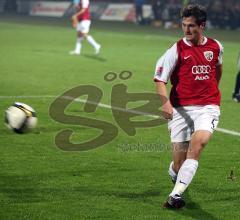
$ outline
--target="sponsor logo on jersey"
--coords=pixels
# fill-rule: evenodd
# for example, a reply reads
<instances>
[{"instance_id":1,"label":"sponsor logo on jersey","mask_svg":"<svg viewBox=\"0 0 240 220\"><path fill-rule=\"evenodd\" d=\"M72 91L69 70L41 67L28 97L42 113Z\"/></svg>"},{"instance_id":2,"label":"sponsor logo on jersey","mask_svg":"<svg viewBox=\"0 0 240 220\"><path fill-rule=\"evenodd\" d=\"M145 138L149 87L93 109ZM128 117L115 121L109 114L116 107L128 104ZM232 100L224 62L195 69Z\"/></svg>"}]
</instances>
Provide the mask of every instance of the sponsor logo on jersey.
<instances>
[{"instance_id":1,"label":"sponsor logo on jersey","mask_svg":"<svg viewBox=\"0 0 240 220\"><path fill-rule=\"evenodd\" d=\"M211 67L208 65L199 65L195 66L192 66L192 73L195 74L209 74L211 70Z\"/></svg>"},{"instance_id":2,"label":"sponsor logo on jersey","mask_svg":"<svg viewBox=\"0 0 240 220\"><path fill-rule=\"evenodd\" d=\"M200 80L198 81L207 80L210 78L208 75L201 76L197 75L195 78L195 80Z\"/></svg>"},{"instance_id":3,"label":"sponsor logo on jersey","mask_svg":"<svg viewBox=\"0 0 240 220\"><path fill-rule=\"evenodd\" d=\"M195 80L207 80L211 77L209 77L209 73L211 72L211 67L208 65L198 65L196 66L192 66L192 74L195 75L196 75Z\"/></svg>"},{"instance_id":4,"label":"sponsor logo on jersey","mask_svg":"<svg viewBox=\"0 0 240 220\"><path fill-rule=\"evenodd\" d=\"M211 51L206 51L205 50L204 55L207 61L210 61L208 62L212 61L213 57L213 52Z\"/></svg>"}]
</instances>

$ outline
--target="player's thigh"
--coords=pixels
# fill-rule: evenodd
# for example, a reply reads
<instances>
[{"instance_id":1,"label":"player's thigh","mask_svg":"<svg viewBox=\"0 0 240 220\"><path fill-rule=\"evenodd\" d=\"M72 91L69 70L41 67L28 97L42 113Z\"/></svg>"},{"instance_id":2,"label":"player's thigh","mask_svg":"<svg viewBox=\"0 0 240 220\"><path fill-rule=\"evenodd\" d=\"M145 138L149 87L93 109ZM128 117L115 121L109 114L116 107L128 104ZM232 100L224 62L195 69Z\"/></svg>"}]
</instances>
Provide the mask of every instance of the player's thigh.
<instances>
[{"instance_id":1,"label":"player's thigh","mask_svg":"<svg viewBox=\"0 0 240 220\"><path fill-rule=\"evenodd\" d=\"M76 29L77 29L77 32L82 32L80 33L87 34L88 33L90 29L91 21L89 20L86 20L79 22Z\"/></svg>"},{"instance_id":2,"label":"player's thigh","mask_svg":"<svg viewBox=\"0 0 240 220\"><path fill-rule=\"evenodd\" d=\"M198 109L194 114L193 112L194 122L194 131L191 137L191 139L189 151L187 155L187 158L199 159L202 151L209 141L213 133L217 126L219 121L220 111L218 106L212 105L208 105Z\"/></svg>"},{"instance_id":3,"label":"player's thigh","mask_svg":"<svg viewBox=\"0 0 240 220\"><path fill-rule=\"evenodd\" d=\"M209 141L211 139L212 133L206 130L198 130L193 133L190 144L187 154L187 158L190 159L200 160L200 156L202 151Z\"/></svg>"},{"instance_id":4,"label":"player's thigh","mask_svg":"<svg viewBox=\"0 0 240 220\"><path fill-rule=\"evenodd\" d=\"M179 143L189 141L191 137L191 135L193 131L193 122L190 116L187 111L184 110L184 108L174 108L173 111L173 116L172 120L170 120L168 124L168 128L170 133L171 142L174 143Z\"/></svg>"},{"instance_id":5,"label":"player's thigh","mask_svg":"<svg viewBox=\"0 0 240 220\"><path fill-rule=\"evenodd\" d=\"M197 113L198 115L194 121L194 132L201 131L208 131L212 134L215 130L217 127L219 120L220 114L220 110L218 106L212 105L207 105L209 106L205 106Z\"/></svg>"}]
</instances>

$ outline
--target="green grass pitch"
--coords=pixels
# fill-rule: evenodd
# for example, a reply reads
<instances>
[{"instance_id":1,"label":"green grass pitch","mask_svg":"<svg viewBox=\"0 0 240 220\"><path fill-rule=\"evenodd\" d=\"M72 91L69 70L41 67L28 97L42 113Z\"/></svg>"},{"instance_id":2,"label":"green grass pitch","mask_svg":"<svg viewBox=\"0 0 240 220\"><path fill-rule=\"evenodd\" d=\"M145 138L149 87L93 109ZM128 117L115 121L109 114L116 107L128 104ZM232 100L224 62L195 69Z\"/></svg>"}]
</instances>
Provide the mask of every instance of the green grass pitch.
<instances>
[{"instance_id":1,"label":"green grass pitch","mask_svg":"<svg viewBox=\"0 0 240 220\"><path fill-rule=\"evenodd\" d=\"M239 155L240 137L216 131L211 141L203 152L198 172L185 195L187 206L181 211L163 210L162 205L172 188L167 171L171 158L170 143L166 124L150 128L138 128L135 137L128 136L116 123L109 109L99 107L95 113L83 113L83 103L72 103L67 110L68 114L81 115L109 122L118 128L118 136L108 144L93 150L82 152L65 152L56 147L53 139L59 131L66 128L72 128L75 132L72 139L75 143L90 139L99 134L98 130L92 128L62 124L50 119L49 108L55 97L78 85L95 85L103 91L102 103L109 105L111 101L111 90L114 85L120 83L127 84L129 92L155 92L154 84L152 80L155 64L160 55L181 36L181 31L163 31L150 28L143 29L129 24L126 31L123 25L109 23L93 25L92 32L93 37L103 45L100 56L95 56L91 47L84 42L81 56L71 56L67 54L75 45L75 32L70 26L28 22L21 22L9 19L0 19L0 73L1 77L0 88L0 109L3 122L4 110L15 101L27 103L37 111L39 122L37 127L31 134L17 135L10 131L1 122L0 127L0 219L191 219L238 219L240 214L239 208L240 200L240 166ZM239 50L238 31L209 31L208 35L219 39L224 45L224 71L221 84L222 96L222 113L219 127L240 132L239 104L233 102L231 98L236 72L236 60ZM133 73L131 78L124 81L117 79L111 82L106 82L103 77L108 71L120 72L127 69ZM227 179L232 169L236 179L232 180Z\"/></svg>"}]
</instances>

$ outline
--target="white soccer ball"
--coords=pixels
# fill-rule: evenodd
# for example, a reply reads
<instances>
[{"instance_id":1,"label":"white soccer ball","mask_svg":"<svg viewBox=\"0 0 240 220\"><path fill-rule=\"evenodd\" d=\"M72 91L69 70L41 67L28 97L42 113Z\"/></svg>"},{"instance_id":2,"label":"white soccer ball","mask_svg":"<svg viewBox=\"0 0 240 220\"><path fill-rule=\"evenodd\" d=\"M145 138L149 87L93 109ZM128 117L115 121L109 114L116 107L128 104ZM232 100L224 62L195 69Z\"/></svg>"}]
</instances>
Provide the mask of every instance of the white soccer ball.
<instances>
[{"instance_id":1,"label":"white soccer ball","mask_svg":"<svg viewBox=\"0 0 240 220\"><path fill-rule=\"evenodd\" d=\"M37 118L35 110L33 108L26 104L18 102L15 102L13 105L8 108L5 112L5 122L8 128L12 130L17 133L24 133L36 127L37 123Z\"/></svg>"}]
</instances>

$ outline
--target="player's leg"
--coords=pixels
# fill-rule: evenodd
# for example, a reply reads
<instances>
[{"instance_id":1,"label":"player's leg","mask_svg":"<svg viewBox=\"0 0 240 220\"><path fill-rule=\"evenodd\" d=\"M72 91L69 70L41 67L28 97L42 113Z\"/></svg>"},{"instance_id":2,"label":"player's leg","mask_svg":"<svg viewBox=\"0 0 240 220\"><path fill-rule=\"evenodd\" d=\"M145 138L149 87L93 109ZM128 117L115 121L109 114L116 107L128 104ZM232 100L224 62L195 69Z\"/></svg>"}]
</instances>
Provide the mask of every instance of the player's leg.
<instances>
[{"instance_id":1,"label":"player's leg","mask_svg":"<svg viewBox=\"0 0 240 220\"><path fill-rule=\"evenodd\" d=\"M172 120L169 121L168 126L170 133L172 145L172 152L173 160L170 164L169 169L169 174L171 177L173 182L175 182L177 177L177 174L183 162L185 161L190 138L191 138L191 124L193 123L186 123L186 121L191 121L190 117L186 115L186 111L182 108L174 108L173 111L173 116Z\"/></svg>"},{"instance_id":2,"label":"player's leg","mask_svg":"<svg viewBox=\"0 0 240 220\"><path fill-rule=\"evenodd\" d=\"M188 141L184 142L176 142L172 143L172 148L173 162L172 160L169 166L169 170L168 172L171 177L173 183L175 183L177 179L177 175L180 168L184 161L186 160L187 152L189 146L189 142Z\"/></svg>"},{"instance_id":3,"label":"player's leg","mask_svg":"<svg viewBox=\"0 0 240 220\"><path fill-rule=\"evenodd\" d=\"M234 92L232 96L233 100L237 102L240 102L240 72L238 72L236 79Z\"/></svg>"},{"instance_id":4,"label":"player's leg","mask_svg":"<svg viewBox=\"0 0 240 220\"><path fill-rule=\"evenodd\" d=\"M181 160L184 158L178 158L179 162L179 166L176 167L176 169L180 168L178 172L176 182L174 187L171 193L170 193L168 201L164 204L164 207L177 209L183 207L185 204L184 200L182 199L182 195L187 188L191 182L197 170L198 166L198 161L200 157L201 152L206 144L207 144L211 136L211 133L207 131L196 131L192 136L191 142L189 147L186 153L185 161Z\"/></svg>"},{"instance_id":5,"label":"player's leg","mask_svg":"<svg viewBox=\"0 0 240 220\"><path fill-rule=\"evenodd\" d=\"M200 130L193 133L188 151L187 152L187 157L186 159L179 170L177 178L176 183L173 190L170 195L171 196L177 195L181 196L183 193L187 188L191 182L197 170L198 166L198 162L200 158L200 155L206 144L207 144L211 137L212 133L208 131Z\"/></svg>"},{"instance_id":6,"label":"player's leg","mask_svg":"<svg viewBox=\"0 0 240 220\"><path fill-rule=\"evenodd\" d=\"M95 50L95 54L99 54L101 47L101 45L97 43L91 35L87 35L87 37L86 38L89 44L92 45Z\"/></svg>"},{"instance_id":7,"label":"player's leg","mask_svg":"<svg viewBox=\"0 0 240 220\"><path fill-rule=\"evenodd\" d=\"M213 134L209 131L205 130L197 130L197 131L193 133L190 144L190 146L187 153L187 159L191 159L198 160L200 159L200 155L202 151L209 141L212 135Z\"/></svg>"},{"instance_id":8,"label":"player's leg","mask_svg":"<svg viewBox=\"0 0 240 220\"><path fill-rule=\"evenodd\" d=\"M176 182L178 178L179 172L181 169L182 165L186 159L187 153L189 146L189 141L191 137L192 126L193 124L192 120L185 109L183 108L176 108L173 112L173 119L169 122L168 127L170 131L171 137L171 141L173 145L173 162L170 163L169 169L169 173L174 183L175 182ZM164 207L167 208L172 208L174 208L172 209L184 207L185 203L181 197L181 196L174 192L172 192L169 196L168 200L164 203Z\"/></svg>"},{"instance_id":9,"label":"player's leg","mask_svg":"<svg viewBox=\"0 0 240 220\"><path fill-rule=\"evenodd\" d=\"M94 50L95 50L95 54L99 54L101 47L101 45L97 43L91 35L87 35L86 40L87 38L88 43L92 46L93 46Z\"/></svg>"},{"instance_id":10,"label":"player's leg","mask_svg":"<svg viewBox=\"0 0 240 220\"><path fill-rule=\"evenodd\" d=\"M74 50L69 53L72 55L79 55L81 53L82 43L84 39L84 37L85 39L89 30L89 28L88 23L84 21L80 21L80 23L79 21L76 28L77 34L77 38L75 48Z\"/></svg>"},{"instance_id":11,"label":"player's leg","mask_svg":"<svg viewBox=\"0 0 240 220\"><path fill-rule=\"evenodd\" d=\"M169 169L169 174L171 177L172 181L176 186L176 182L178 177L178 173L182 165L186 159L187 153L189 146L189 141L185 141L183 142L176 142L172 143L173 147L173 160L170 164ZM168 200L164 203L164 207L167 208L180 208L184 206L185 204L185 203L181 197L181 196L174 192L172 192L169 196Z\"/></svg>"},{"instance_id":12,"label":"player's leg","mask_svg":"<svg viewBox=\"0 0 240 220\"><path fill-rule=\"evenodd\" d=\"M194 120L194 124L195 132L192 134L189 148L188 148L186 160L184 161L179 170L176 183L173 190L170 195L170 202L177 204L171 208L180 208L185 205L181 200L181 196L187 188L191 182L197 170L198 166L198 162L202 151L210 139L214 130L217 126L220 113L219 106L206 106L191 113L191 116ZM175 197L177 202L174 201Z\"/></svg>"},{"instance_id":13,"label":"player's leg","mask_svg":"<svg viewBox=\"0 0 240 220\"><path fill-rule=\"evenodd\" d=\"M80 32L82 31L77 31L77 38L75 48L73 51L70 51L71 56L72 55L80 55L82 46L82 42L84 39L84 33Z\"/></svg>"},{"instance_id":14,"label":"player's leg","mask_svg":"<svg viewBox=\"0 0 240 220\"><path fill-rule=\"evenodd\" d=\"M92 36L88 34L90 29L91 21L84 21L83 26L84 24L84 30L86 34L86 39L91 46L95 49L95 54L98 54L100 51L101 45L95 41L95 40Z\"/></svg>"}]
</instances>

